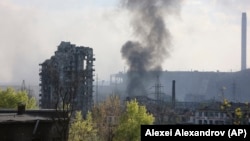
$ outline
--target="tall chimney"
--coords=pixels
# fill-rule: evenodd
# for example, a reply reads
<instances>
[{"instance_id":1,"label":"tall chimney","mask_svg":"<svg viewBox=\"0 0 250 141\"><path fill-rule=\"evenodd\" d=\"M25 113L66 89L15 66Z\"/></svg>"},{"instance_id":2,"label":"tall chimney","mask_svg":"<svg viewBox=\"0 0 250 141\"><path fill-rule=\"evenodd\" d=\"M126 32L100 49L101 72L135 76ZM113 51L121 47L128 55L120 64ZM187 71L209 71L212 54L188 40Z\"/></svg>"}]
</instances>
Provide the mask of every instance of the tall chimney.
<instances>
[{"instance_id":1,"label":"tall chimney","mask_svg":"<svg viewBox=\"0 0 250 141\"><path fill-rule=\"evenodd\" d=\"M175 80L173 80L172 83L172 107L174 110L175 106Z\"/></svg>"},{"instance_id":2,"label":"tall chimney","mask_svg":"<svg viewBox=\"0 0 250 141\"><path fill-rule=\"evenodd\" d=\"M242 19L241 32L242 36L241 34L241 70L245 70L247 68L246 65L247 63L246 62L247 58L245 57L247 57L246 52L246 44L247 40L246 42L247 36L247 19L245 11L243 14L242 12Z\"/></svg>"}]
</instances>

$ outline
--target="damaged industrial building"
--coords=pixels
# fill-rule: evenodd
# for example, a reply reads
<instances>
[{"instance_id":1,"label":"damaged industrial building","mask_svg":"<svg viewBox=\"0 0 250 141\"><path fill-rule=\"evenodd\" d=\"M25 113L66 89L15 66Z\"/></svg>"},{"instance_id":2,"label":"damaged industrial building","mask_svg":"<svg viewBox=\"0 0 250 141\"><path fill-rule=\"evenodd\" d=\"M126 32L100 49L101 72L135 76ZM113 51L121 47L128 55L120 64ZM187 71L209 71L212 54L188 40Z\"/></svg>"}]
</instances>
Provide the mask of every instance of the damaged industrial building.
<instances>
[{"instance_id":1,"label":"damaged industrial building","mask_svg":"<svg viewBox=\"0 0 250 141\"><path fill-rule=\"evenodd\" d=\"M62 41L58 47L57 51L55 53L51 58L46 60L39 65L41 66L39 76L40 74L40 107L44 109L55 109L62 108L66 105L70 105L73 110L80 110L85 115L92 106L93 102L93 78L94 66L93 64L95 60L93 52L93 49L89 47L77 46L68 42Z\"/></svg>"},{"instance_id":2,"label":"damaged industrial building","mask_svg":"<svg viewBox=\"0 0 250 141\"><path fill-rule=\"evenodd\" d=\"M129 69L110 75L110 81L103 86L103 81L98 87L98 81L97 84L96 99L105 99L104 97L113 92L120 96L123 99L129 100L136 99L141 105L145 105L148 111L154 115L157 124L181 124L185 123L192 124L232 124L232 120L228 117L227 118L225 112L221 108L221 104L226 100L230 101L232 108L230 112L234 113L235 107L240 107L244 112L245 121L240 121L245 124L250 124L249 113L249 107L250 97L249 93L250 89L250 70L247 66L247 24L246 13L242 13L242 22L241 29L242 33L241 38L241 61L241 71L235 71L223 72L218 70L212 71L201 71L197 70L181 71L173 71L165 70L161 67L162 55L165 56L158 49L162 47L164 50L164 46L159 42L149 43L148 46L141 46L148 43L143 42L140 44L135 41L127 41L122 47L121 51L123 59L125 59Z\"/></svg>"}]
</instances>

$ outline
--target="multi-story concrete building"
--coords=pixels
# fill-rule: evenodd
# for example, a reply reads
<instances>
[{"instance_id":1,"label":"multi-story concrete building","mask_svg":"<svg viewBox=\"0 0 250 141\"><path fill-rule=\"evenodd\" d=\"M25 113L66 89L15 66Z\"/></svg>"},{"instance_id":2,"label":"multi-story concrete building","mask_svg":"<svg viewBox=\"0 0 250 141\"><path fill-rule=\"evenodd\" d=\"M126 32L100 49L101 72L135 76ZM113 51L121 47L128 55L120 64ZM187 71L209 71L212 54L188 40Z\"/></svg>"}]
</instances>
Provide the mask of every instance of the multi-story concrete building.
<instances>
[{"instance_id":1,"label":"multi-story concrete building","mask_svg":"<svg viewBox=\"0 0 250 141\"><path fill-rule=\"evenodd\" d=\"M40 100L40 108L60 108L60 106L70 105L75 110L81 110L84 115L91 107L93 103L93 70L94 72L93 63L95 60L92 48L74 45L69 42L62 41L58 47L58 49L55 53L51 58L46 60L40 64L41 67L39 75L40 75L40 85L41 91L40 95L41 99Z\"/></svg>"}]
</instances>

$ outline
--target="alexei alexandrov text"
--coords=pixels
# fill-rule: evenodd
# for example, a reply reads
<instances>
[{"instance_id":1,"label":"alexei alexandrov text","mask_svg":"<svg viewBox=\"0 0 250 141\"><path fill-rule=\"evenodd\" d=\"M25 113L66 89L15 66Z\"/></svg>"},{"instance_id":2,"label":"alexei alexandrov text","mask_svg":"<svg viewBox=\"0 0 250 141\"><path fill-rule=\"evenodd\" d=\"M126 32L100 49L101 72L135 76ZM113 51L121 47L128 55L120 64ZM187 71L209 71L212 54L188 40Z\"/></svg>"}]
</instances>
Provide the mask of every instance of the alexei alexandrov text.
<instances>
[{"instance_id":1,"label":"alexei alexandrov text","mask_svg":"<svg viewBox=\"0 0 250 141\"><path fill-rule=\"evenodd\" d=\"M147 129L145 134L145 138L147 136L201 136L199 137L204 136L225 136L226 132L224 131L216 131L208 129L203 131L193 131L181 129L170 129L166 131L160 131L152 129Z\"/></svg>"}]
</instances>

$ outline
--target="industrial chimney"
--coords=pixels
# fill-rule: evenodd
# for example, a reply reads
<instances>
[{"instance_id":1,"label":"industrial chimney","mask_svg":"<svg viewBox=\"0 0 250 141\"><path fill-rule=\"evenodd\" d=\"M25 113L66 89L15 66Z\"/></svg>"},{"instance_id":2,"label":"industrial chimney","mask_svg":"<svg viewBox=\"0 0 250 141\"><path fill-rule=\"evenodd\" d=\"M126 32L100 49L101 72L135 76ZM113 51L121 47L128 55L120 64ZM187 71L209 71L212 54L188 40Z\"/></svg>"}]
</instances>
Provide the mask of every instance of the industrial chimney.
<instances>
[{"instance_id":1,"label":"industrial chimney","mask_svg":"<svg viewBox=\"0 0 250 141\"><path fill-rule=\"evenodd\" d=\"M246 44L247 40L246 42L247 38L247 19L245 11L243 14L242 12L242 20L241 31L242 29L241 34L242 34L241 37L241 70L245 70L247 68L246 65L247 64L246 61L247 60L246 55L247 57L246 52L247 52L246 50L246 46L247 42Z\"/></svg>"},{"instance_id":2,"label":"industrial chimney","mask_svg":"<svg viewBox=\"0 0 250 141\"><path fill-rule=\"evenodd\" d=\"M173 80L172 83L172 108L175 109L176 100L175 97L175 80Z\"/></svg>"}]
</instances>

